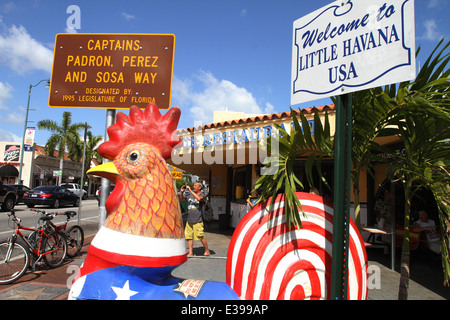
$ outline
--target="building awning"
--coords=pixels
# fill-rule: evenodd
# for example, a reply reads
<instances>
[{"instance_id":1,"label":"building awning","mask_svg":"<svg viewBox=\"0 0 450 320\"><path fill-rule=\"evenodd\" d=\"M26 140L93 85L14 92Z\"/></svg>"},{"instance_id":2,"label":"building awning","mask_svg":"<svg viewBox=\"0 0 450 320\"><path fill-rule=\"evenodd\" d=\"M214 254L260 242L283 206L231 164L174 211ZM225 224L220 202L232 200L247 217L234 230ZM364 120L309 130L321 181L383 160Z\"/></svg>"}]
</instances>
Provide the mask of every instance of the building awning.
<instances>
[{"instance_id":1,"label":"building awning","mask_svg":"<svg viewBox=\"0 0 450 320\"><path fill-rule=\"evenodd\" d=\"M35 172L38 173L38 172L41 173L53 175L51 174L53 173L51 169L47 168L46 167L35 164L33 165L38 169L35 169Z\"/></svg>"},{"instance_id":2,"label":"building awning","mask_svg":"<svg viewBox=\"0 0 450 320\"><path fill-rule=\"evenodd\" d=\"M18 177L19 175L19 173L15 166L11 165L4 165L0 167L0 176L5 177Z\"/></svg>"},{"instance_id":3,"label":"building awning","mask_svg":"<svg viewBox=\"0 0 450 320\"><path fill-rule=\"evenodd\" d=\"M72 176L72 177L76 178L80 178L81 176L81 175L80 171L64 170L63 171L63 176L66 177Z\"/></svg>"}]
</instances>

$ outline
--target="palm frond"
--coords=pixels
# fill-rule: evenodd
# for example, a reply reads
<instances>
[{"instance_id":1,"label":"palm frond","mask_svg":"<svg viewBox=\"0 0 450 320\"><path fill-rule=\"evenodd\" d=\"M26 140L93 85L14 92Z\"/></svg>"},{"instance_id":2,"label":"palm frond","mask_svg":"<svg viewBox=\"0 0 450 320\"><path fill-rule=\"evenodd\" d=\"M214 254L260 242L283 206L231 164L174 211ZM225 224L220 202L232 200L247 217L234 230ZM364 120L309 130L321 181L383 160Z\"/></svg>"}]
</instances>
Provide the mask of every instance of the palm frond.
<instances>
[{"instance_id":1,"label":"palm frond","mask_svg":"<svg viewBox=\"0 0 450 320\"><path fill-rule=\"evenodd\" d=\"M268 148L272 150L273 145L278 144L278 154L271 154L270 161L265 167L273 167L272 175L262 175L257 181L255 185L255 190L261 190L260 197L256 203L262 203L270 211L272 211L276 196L280 193L284 194L284 199L286 211L286 222L291 228L302 227L300 212L305 215L300 202L295 193L305 187L296 176L294 170L295 160L303 156L307 156L307 172L312 170L313 164L317 163L317 171L325 182L321 168L320 161L325 157L333 157L332 137L331 137L328 113L325 113L325 125L322 124L317 109L314 112L314 125L315 131L312 135L306 116L300 111L299 120L291 108L291 113L294 125L289 133L280 126L275 124L275 128L281 133L276 137L269 137L268 142ZM311 186L312 183L312 176L308 175L308 180Z\"/></svg>"},{"instance_id":2,"label":"palm frond","mask_svg":"<svg viewBox=\"0 0 450 320\"><path fill-rule=\"evenodd\" d=\"M71 112L64 111L61 125L54 121L49 119L38 121L38 129L50 130L53 134L46 143L46 153L53 156L53 153L57 148L58 152L58 156L60 159L64 158L64 153L68 150L70 159L77 161L81 158L81 153L79 145L80 137L78 131L85 128L83 123L71 123L72 119Z\"/></svg>"}]
</instances>

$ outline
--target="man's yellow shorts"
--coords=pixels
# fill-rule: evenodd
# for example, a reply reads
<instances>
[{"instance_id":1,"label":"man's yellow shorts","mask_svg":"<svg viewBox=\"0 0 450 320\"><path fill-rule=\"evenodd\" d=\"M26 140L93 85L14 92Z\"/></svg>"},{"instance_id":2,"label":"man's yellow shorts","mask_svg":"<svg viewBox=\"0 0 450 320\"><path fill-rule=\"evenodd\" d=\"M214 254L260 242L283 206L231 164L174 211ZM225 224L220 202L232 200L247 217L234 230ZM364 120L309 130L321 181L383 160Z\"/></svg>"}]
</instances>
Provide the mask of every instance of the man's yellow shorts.
<instances>
[{"instance_id":1,"label":"man's yellow shorts","mask_svg":"<svg viewBox=\"0 0 450 320\"><path fill-rule=\"evenodd\" d=\"M185 236L186 240L202 240L204 237L204 227L203 222L193 223L186 222L185 232Z\"/></svg>"}]
</instances>

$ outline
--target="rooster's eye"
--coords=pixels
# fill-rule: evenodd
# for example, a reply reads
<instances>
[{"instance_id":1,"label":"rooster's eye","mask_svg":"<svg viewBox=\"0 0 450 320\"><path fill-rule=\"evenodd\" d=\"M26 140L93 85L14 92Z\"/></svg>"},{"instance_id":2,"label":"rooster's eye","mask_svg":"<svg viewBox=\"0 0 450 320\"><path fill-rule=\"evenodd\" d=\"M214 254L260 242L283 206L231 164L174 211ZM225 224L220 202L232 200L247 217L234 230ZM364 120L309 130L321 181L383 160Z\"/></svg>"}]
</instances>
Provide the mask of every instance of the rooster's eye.
<instances>
[{"instance_id":1,"label":"rooster's eye","mask_svg":"<svg viewBox=\"0 0 450 320\"><path fill-rule=\"evenodd\" d=\"M130 152L127 159L129 163L135 163L139 160L140 156L140 155L139 151L133 151L131 152Z\"/></svg>"}]
</instances>

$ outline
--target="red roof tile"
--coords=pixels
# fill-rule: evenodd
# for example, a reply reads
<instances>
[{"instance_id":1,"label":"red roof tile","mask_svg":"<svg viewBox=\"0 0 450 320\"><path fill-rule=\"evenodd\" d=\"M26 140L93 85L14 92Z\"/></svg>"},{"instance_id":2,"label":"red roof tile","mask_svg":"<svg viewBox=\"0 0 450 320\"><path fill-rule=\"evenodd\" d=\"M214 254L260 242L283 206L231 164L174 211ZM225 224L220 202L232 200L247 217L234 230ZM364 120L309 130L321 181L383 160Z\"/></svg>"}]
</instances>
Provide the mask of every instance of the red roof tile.
<instances>
[{"instance_id":1,"label":"red roof tile","mask_svg":"<svg viewBox=\"0 0 450 320\"><path fill-rule=\"evenodd\" d=\"M208 124L202 126L202 130L209 129L218 128L233 125L242 124L253 123L261 121L281 119L287 117L291 117L291 112L284 112L271 114L252 117L241 119L230 120ZM297 115L299 115L301 111L304 114L312 114L316 108L319 112L323 112L327 110L335 110L335 104L325 105L326 106L314 107L306 108L298 110L292 110ZM181 133L184 132L193 132L195 127L190 127L185 129L181 129L177 130Z\"/></svg>"}]
</instances>

